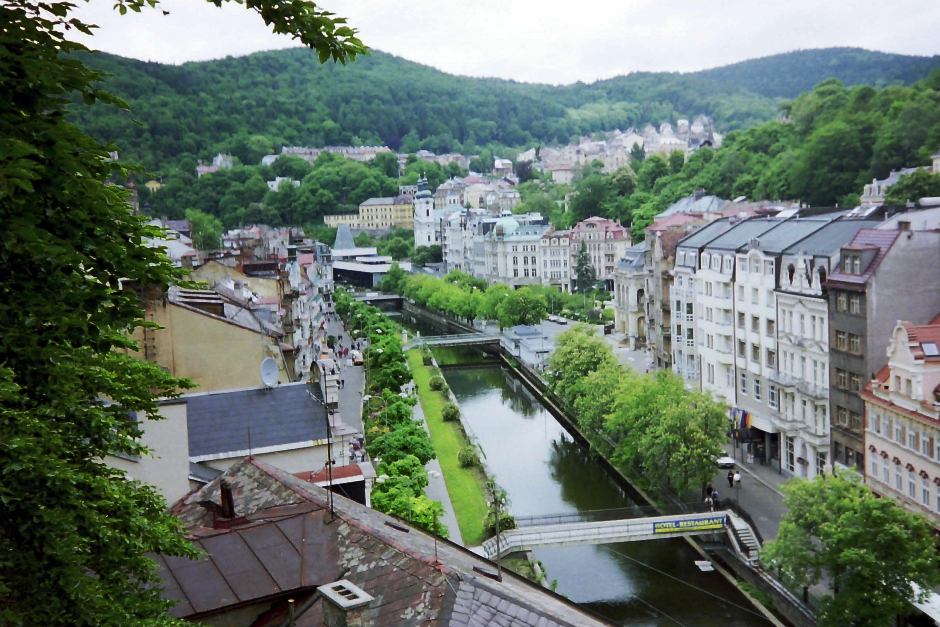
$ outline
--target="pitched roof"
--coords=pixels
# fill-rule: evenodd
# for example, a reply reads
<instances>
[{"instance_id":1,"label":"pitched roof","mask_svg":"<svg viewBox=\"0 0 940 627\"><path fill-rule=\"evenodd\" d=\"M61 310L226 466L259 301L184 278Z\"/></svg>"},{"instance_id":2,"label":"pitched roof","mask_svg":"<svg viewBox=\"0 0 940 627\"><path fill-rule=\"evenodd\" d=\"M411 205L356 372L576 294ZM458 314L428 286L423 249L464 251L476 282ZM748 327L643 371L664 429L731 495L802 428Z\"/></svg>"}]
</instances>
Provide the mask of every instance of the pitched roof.
<instances>
[{"instance_id":1,"label":"pitched roof","mask_svg":"<svg viewBox=\"0 0 940 627\"><path fill-rule=\"evenodd\" d=\"M915 325L909 322L901 322L907 332L909 343L914 345L911 348L912 354L915 359L933 362L940 362L940 314L930 324L924 325Z\"/></svg>"},{"instance_id":2,"label":"pitched roof","mask_svg":"<svg viewBox=\"0 0 940 627\"><path fill-rule=\"evenodd\" d=\"M755 238L759 244L759 250L768 253L780 253L791 245L811 235L832 221L832 217L821 217L817 218L796 218L784 220L775 220L776 225Z\"/></svg>"},{"instance_id":3,"label":"pitched roof","mask_svg":"<svg viewBox=\"0 0 940 627\"><path fill-rule=\"evenodd\" d=\"M678 242L678 246L685 248L698 248L705 245L713 239L735 226L738 223L729 218L722 218L709 223L703 226Z\"/></svg>"},{"instance_id":4,"label":"pitched roof","mask_svg":"<svg viewBox=\"0 0 940 627\"><path fill-rule=\"evenodd\" d=\"M164 597L178 602L171 612L176 617L197 619L239 608L246 624L271 625L286 612L287 598L298 599L296 625L322 625L322 598L313 597L314 589L340 579L348 580L375 598L362 611L362 625L430 624L435 625L503 624L542 625L598 625L604 623L564 598L505 571L501 582L480 573L495 572L495 565L465 548L409 527L402 522L340 496L333 497L334 513L330 513L327 491L250 457L230 467L220 478L179 500L171 510L181 518L195 544L206 553L198 560L158 556ZM219 503L222 479L231 488L236 518L218 520L205 502ZM250 616L255 603L259 617Z\"/></svg>"},{"instance_id":5,"label":"pitched roof","mask_svg":"<svg viewBox=\"0 0 940 627\"><path fill-rule=\"evenodd\" d=\"M310 394L318 389L303 383L289 383L269 389L260 388L189 395L182 397L186 401L190 458L196 458L229 454L245 455L248 450L260 451L272 447L282 450L310 445L314 441L327 438L327 414L322 404L313 399Z\"/></svg>"},{"instance_id":6,"label":"pitched roof","mask_svg":"<svg viewBox=\"0 0 940 627\"><path fill-rule=\"evenodd\" d=\"M751 218L740 222L705 245L706 249L729 250L735 250L745 245L751 240L760 236L779 224L782 220L771 218Z\"/></svg>"},{"instance_id":7,"label":"pitched roof","mask_svg":"<svg viewBox=\"0 0 940 627\"><path fill-rule=\"evenodd\" d=\"M829 255L837 251L854 237L861 228L873 228L881 222L874 220L841 219L832 221L807 237L794 243L785 250L785 254L794 254L802 252L811 255Z\"/></svg>"},{"instance_id":8,"label":"pitched roof","mask_svg":"<svg viewBox=\"0 0 940 627\"><path fill-rule=\"evenodd\" d=\"M875 256L862 273L858 274L843 273L841 261L837 269L831 274L828 280L828 284L845 284L864 285L874 273L896 240L900 232L870 228L866 228L858 231L850 243L842 248L846 250L877 250Z\"/></svg>"},{"instance_id":9,"label":"pitched roof","mask_svg":"<svg viewBox=\"0 0 940 627\"><path fill-rule=\"evenodd\" d=\"M646 230L659 231L701 221L702 219L701 215L688 213L675 213L662 218L656 219Z\"/></svg>"},{"instance_id":10,"label":"pitched roof","mask_svg":"<svg viewBox=\"0 0 940 627\"><path fill-rule=\"evenodd\" d=\"M342 250L347 249L352 249L356 248L351 230L349 226L345 224L341 224L337 227L337 231L333 247L334 251L336 249Z\"/></svg>"}]
</instances>

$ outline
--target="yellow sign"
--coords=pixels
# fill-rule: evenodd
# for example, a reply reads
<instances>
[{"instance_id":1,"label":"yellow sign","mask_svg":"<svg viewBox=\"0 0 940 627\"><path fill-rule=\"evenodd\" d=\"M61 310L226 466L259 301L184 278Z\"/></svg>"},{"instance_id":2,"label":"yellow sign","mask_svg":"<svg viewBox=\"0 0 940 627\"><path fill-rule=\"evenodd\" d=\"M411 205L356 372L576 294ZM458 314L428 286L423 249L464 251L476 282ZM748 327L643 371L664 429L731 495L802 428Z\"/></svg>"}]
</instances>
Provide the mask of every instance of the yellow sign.
<instances>
[{"instance_id":1,"label":"yellow sign","mask_svg":"<svg viewBox=\"0 0 940 627\"><path fill-rule=\"evenodd\" d=\"M654 522L654 533L679 533L695 531L699 531L718 530L723 529L725 522L725 514L692 519L681 519L668 521Z\"/></svg>"}]
</instances>

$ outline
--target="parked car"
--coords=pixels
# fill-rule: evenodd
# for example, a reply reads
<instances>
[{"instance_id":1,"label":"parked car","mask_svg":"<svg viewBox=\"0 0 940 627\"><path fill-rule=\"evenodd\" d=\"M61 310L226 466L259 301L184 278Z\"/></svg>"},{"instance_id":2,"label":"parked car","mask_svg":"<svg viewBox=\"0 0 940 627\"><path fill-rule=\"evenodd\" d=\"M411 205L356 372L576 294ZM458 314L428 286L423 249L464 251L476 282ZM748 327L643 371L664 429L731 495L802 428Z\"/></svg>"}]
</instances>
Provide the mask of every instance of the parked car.
<instances>
[{"instance_id":1,"label":"parked car","mask_svg":"<svg viewBox=\"0 0 940 627\"><path fill-rule=\"evenodd\" d=\"M725 469L729 469L734 468L736 462L733 458L726 456L721 456L716 459L715 462L718 468Z\"/></svg>"},{"instance_id":2,"label":"parked car","mask_svg":"<svg viewBox=\"0 0 940 627\"><path fill-rule=\"evenodd\" d=\"M357 350L350 351L351 360L354 365L363 365L364 361L363 356L361 352Z\"/></svg>"},{"instance_id":3,"label":"parked car","mask_svg":"<svg viewBox=\"0 0 940 627\"><path fill-rule=\"evenodd\" d=\"M553 314L548 316L547 320L551 322L556 322L557 324L559 317Z\"/></svg>"}]
</instances>

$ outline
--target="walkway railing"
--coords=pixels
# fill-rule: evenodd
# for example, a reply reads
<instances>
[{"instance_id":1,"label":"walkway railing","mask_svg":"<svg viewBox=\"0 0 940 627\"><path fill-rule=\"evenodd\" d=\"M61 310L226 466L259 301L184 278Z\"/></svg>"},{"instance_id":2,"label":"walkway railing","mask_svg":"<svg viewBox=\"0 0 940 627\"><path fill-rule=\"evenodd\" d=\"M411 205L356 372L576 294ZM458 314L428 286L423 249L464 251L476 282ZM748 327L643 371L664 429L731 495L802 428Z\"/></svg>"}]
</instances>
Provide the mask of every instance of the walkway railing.
<instances>
[{"instance_id":1,"label":"walkway railing","mask_svg":"<svg viewBox=\"0 0 940 627\"><path fill-rule=\"evenodd\" d=\"M405 350L422 346L459 346L489 344L495 344L499 342L499 337L487 335L480 333L466 333L461 334L434 336L425 336L410 338Z\"/></svg>"},{"instance_id":2,"label":"walkway railing","mask_svg":"<svg viewBox=\"0 0 940 627\"><path fill-rule=\"evenodd\" d=\"M694 513L695 512L708 512L702 503L681 503L666 507L641 506L636 505L620 508L603 509L540 515L516 516L515 519L517 527L529 527L581 522L594 522L653 517L665 515Z\"/></svg>"}]
</instances>

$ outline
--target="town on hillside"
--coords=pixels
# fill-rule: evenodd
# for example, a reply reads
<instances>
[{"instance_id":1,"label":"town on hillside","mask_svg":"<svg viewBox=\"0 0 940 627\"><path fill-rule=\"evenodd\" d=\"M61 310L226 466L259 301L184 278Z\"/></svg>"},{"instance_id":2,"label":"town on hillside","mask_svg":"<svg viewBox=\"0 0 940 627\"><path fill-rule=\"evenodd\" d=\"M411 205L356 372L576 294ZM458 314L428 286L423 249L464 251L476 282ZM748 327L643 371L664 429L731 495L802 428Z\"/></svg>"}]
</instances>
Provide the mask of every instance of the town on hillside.
<instances>
[{"instance_id":1,"label":"town on hillside","mask_svg":"<svg viewBox=\"0 0 940 627\"><path fill-rule=\"evenodd\" d=\"M528 626L929 627L940 618L940 58L839 47L764 54L848 33L866 40L906 40L917 55L935 49L935 7L908 13L879 7L832 15L798 3L731 13L720 2L702 12L622 4L538 15L521 5L484 18L455 3L338 15L310 2L191 3L185 9L148 0L119 0L113 4L4 0L0 68L0 211L3 221L0 321L0 625L210 625L244 627ZM126 30L114 39L95 36L114 29L99 11L111 11ZM231 11L265 30L254 34Z\"/></svg>"}]
</instances>

